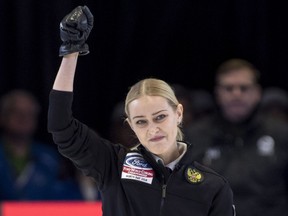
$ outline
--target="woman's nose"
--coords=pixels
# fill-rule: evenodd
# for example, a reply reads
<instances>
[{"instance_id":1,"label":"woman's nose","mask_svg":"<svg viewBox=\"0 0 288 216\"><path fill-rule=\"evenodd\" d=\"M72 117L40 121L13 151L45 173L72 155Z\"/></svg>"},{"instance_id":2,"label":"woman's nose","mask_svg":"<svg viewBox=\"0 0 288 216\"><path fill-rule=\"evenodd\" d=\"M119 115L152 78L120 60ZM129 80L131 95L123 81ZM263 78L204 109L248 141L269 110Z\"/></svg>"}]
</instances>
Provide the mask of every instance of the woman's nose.
<instances>
[{"instance_id":1,"label":"woman's nose","mask_svg":"<svg viewBox=\"0 0 288 216\"><path fill-rule=\"evenodd\" d=\"M148 133L151 137L152 136L158 133L159 129L159 127L155 124L151 124L148 129Z\"/></svg>"}]
</instances>

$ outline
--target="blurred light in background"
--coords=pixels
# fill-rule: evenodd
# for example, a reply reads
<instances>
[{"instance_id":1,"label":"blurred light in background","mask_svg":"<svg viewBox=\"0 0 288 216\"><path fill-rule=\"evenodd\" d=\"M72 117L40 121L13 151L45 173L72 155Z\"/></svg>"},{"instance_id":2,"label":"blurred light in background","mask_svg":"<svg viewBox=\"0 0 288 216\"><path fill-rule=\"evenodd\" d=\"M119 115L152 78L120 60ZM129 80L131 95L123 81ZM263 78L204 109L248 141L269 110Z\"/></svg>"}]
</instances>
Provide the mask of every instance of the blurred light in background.
<instances>
[{"instance_id":1,"label":"blurred light in background","mask_svg":"<svg viewBox=\"0 0 288 216\"><path fill-rule=\"evenodd\" d=\"M2 212L1 216L40 216L38 215L45 216L83 216L81 215L90 216L102 216L102 202L3 202L1 206Z\"/></svg>"}]
</instances>

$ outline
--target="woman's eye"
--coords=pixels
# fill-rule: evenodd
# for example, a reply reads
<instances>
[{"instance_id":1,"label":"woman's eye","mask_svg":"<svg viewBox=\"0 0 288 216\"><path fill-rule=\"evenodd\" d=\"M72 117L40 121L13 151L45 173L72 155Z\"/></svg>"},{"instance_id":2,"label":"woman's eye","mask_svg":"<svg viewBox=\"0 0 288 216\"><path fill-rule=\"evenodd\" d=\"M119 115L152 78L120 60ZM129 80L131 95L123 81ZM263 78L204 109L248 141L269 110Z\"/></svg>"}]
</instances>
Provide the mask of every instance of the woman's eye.
<instances>
[{"instance_id":1,"label":"woman's eye","mask_svg":"<svg viewBox=\"0 0 288 216\"><path fill-rule=\"evenodd\" d=\"M147 121L143 120L140 120L136 121L137 126L138 125L142 125L146 124Z\"/></svg>"},{"instance_id":2,"label":"woman's eye","mask_svg":"<svg viewBox=\"0 0 288 216\"><path fill-rule=\"evenodd\" d=\"M167 115L163 114L159 115L155 118L156 121L160 121L164 119Z\"/></svg>"}]
</instances>

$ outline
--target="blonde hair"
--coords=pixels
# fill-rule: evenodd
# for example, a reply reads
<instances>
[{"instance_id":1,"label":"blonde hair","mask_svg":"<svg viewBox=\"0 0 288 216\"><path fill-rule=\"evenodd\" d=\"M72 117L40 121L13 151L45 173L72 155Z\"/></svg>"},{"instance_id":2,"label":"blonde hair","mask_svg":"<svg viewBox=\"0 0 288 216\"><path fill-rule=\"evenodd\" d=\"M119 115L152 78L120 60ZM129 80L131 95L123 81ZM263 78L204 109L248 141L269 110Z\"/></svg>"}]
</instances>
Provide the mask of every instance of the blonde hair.
<instances>
[{"instance_id":1,"label":"blonde hair","mask_svg":"<svg viewBox=\"0 0 288 216\"><path fill-rule=\"evenodd\" d=\"M125 113L129 119L129 112L128 107L131 102L143 96L159 96L165 98L170 106L175 110L176 110L179 103L174 91L169 84L162 80L154 78L148 78L141 80L132 86L129 91L126 97L125 102ZM183 132L182 132L180 127L178 127L177 135L176 138L178 141L182 141L184 137Z\"/></svg>"}]
</instances>

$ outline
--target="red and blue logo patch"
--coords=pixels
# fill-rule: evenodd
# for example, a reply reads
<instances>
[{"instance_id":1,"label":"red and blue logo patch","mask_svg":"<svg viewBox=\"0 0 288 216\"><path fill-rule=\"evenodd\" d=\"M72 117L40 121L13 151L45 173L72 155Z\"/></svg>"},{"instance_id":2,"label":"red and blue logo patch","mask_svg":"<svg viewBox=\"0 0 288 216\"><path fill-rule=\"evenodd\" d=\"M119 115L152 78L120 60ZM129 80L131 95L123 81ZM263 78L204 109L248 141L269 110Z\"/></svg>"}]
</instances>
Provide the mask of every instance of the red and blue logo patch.
<instances>
[{"instance_id":1,"label":"red and blue logo patch","mask_svg":"<svg viewBox=\"0 0 288 216\"><path fill-rule=\"evenodd\" d=\"M126 157L123 166L121 177L123 179L127 179L139 181L149 184L151 184L154 176L154 172L152 168L143 157L142 155L136 152L131 152L126 155Z\"/></svg>"}]
</instances>

